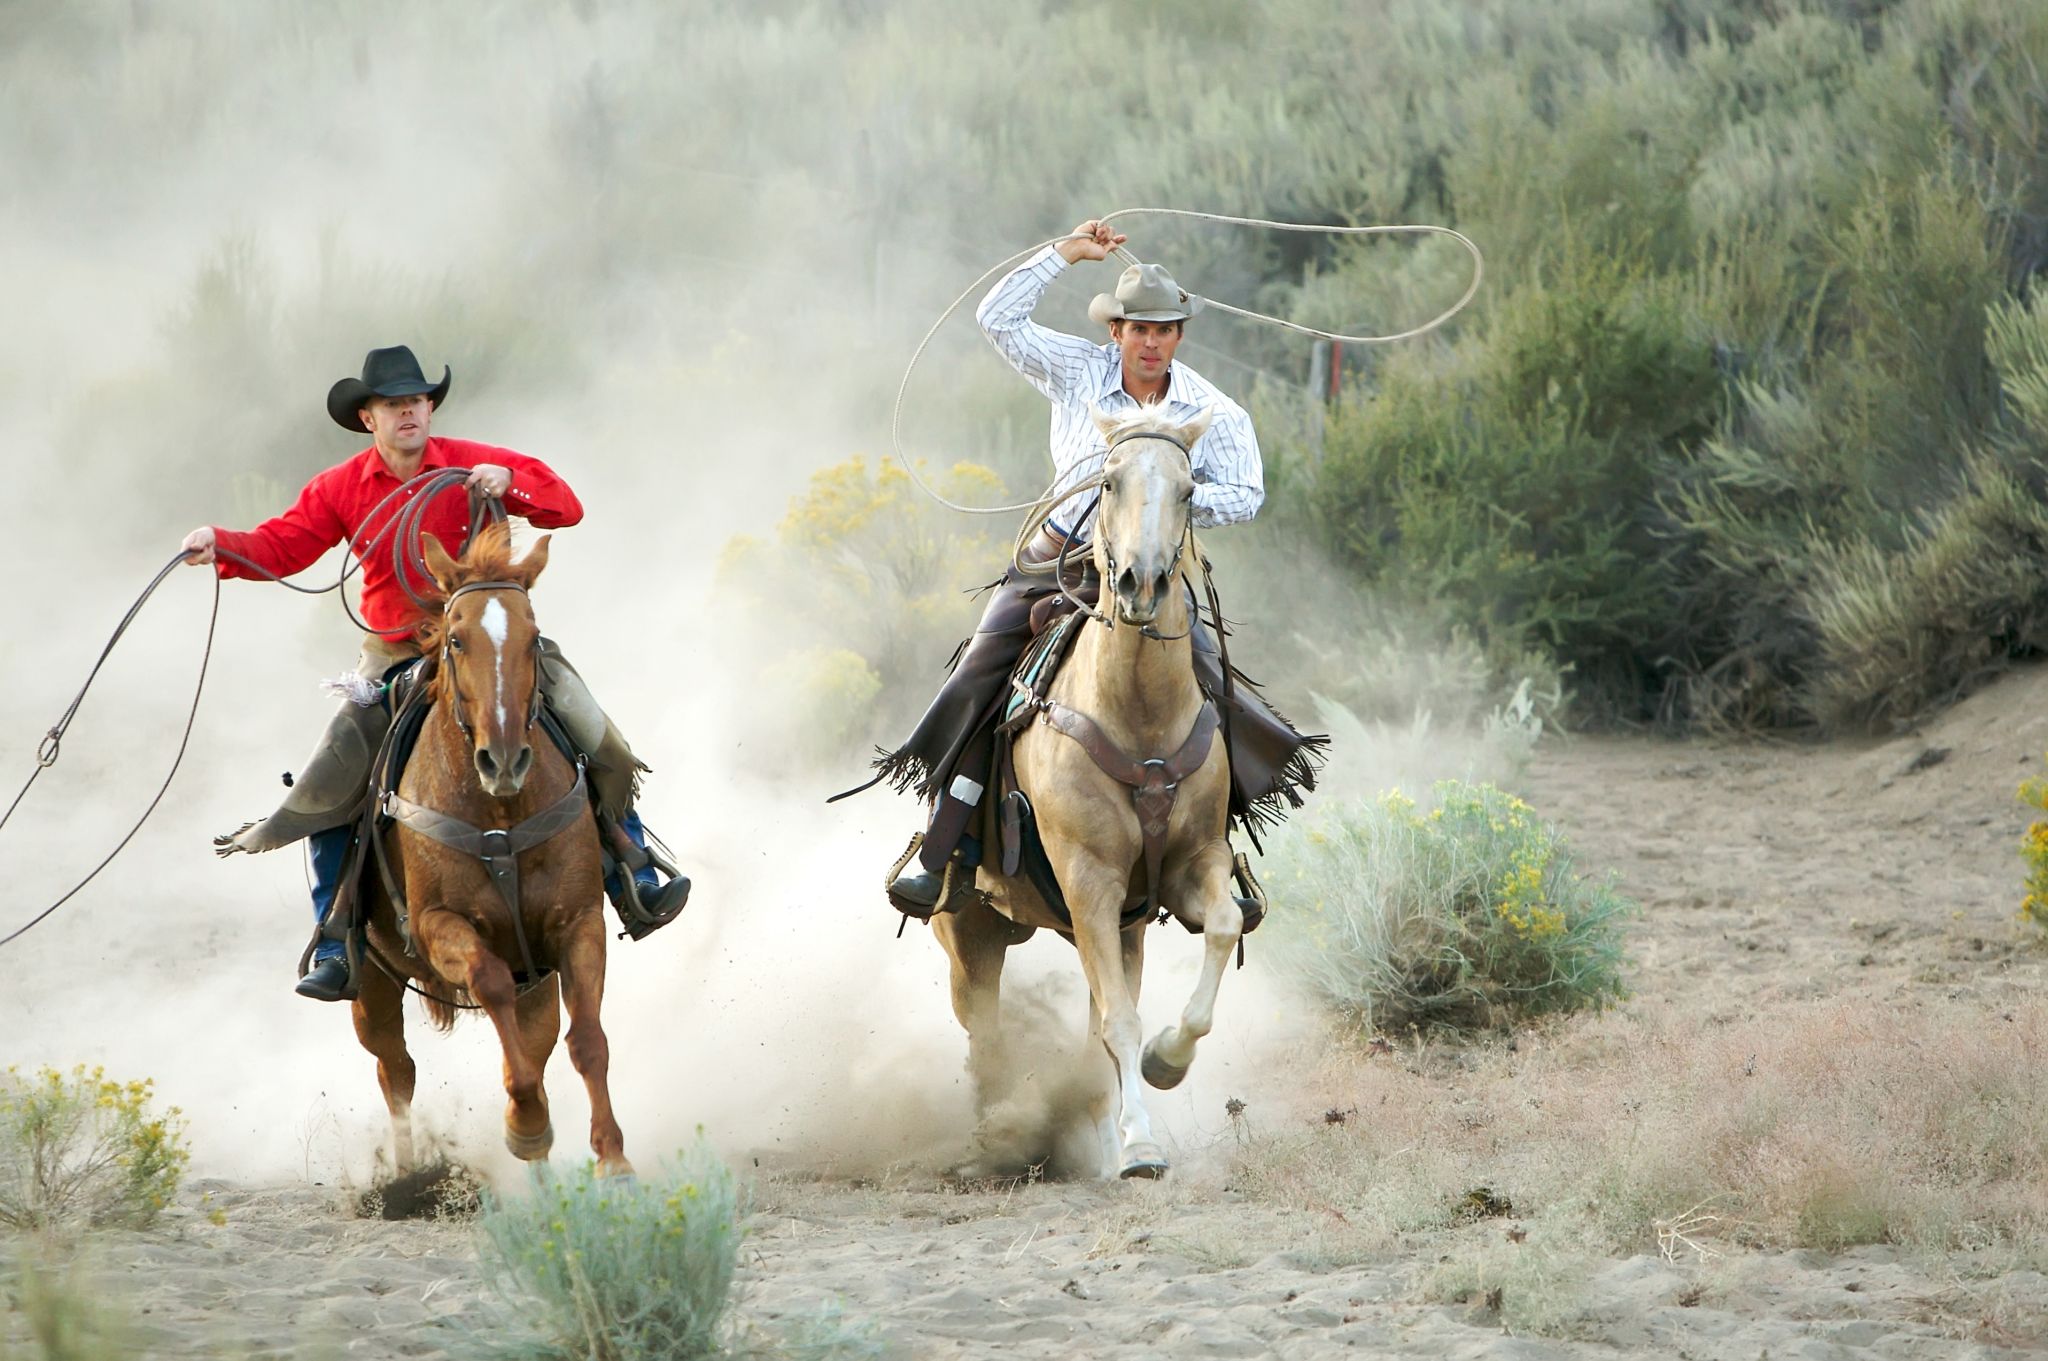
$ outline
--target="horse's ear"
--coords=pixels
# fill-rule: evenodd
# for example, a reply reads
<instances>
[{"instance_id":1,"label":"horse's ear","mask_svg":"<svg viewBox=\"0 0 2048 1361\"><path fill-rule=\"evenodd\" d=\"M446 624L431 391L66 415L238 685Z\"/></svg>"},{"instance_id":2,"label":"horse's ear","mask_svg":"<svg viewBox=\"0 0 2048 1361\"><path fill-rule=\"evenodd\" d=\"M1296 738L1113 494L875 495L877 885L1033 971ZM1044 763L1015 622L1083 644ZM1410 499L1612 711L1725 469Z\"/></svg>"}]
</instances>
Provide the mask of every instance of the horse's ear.
<instances>
[{"instance_id":1,"label":"horse's ear","mask_svg":"<svg viewBox=\"0 0 2048 1361\"><path fill-rule=\"evenodd\" d=\"M1210 427L1217 413L1217 407L1212 405L1176 432L1181 443L1190 451Z\"/></svg>"},{"instance_id":2,"label":"horse's ear","mask_svg":"<svg viewBox=\"0 0 2048 1361\"><path fill-rule=\"evenodd\" d=\"M548 563L551 535L541 535L515 566L514 571L516 577L529 590Z\"/></svg>"},{"instance_id":3,"label":"horse's ear","mask_svg":"<svg viewBox=\"0 0 2048 1361\"><path fill-rule=\"evenodd\" d=\"M1088 405L1090 418L1106 442L1112 441L1114 435L1118 428L1125 423L1125 418L1103 413L1092 400Z\"/></svg>"},{"instance_id":4,"label":"horse's ear","mask_svg":"<svg viewBox=\"0 0 2048 1361\"><path fill-rule=\"evenodd\" d=\"M432 533L422 533L420 537L422 558L427 571L445 596L452 593L457 583L458 566Z\"/></svg>"}]
</instances>

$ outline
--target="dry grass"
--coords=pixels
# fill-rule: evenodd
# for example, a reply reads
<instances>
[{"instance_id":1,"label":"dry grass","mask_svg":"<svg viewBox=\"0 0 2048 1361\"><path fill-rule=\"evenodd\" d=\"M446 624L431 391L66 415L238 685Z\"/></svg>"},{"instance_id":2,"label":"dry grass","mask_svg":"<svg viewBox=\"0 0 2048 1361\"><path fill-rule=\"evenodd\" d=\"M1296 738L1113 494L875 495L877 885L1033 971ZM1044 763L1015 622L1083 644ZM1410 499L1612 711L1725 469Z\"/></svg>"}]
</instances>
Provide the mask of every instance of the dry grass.
<instances>
[{"instance_id":1,"label":"dry grass","mask_svg":"<svg viewBox=\"0 0 2048 1361\"><path fill-rule=\"evenodd\" d=\"M2048 1046L2048 1004L1995 1013L1949 1003L1882 1011L1843 1004L1815 1006L1772 1019L1703 1029L1686 1017L1607 1018L1522 1037L1517 1050L1362 1052L1326 1065L1311 1107L1357 1112L1338 1123L1310 1115L1288 1132L1252 1143L1240 1160L1236 1183L1262 1201L1339 1213L1361 1230L1389 1235L1450 1225L1473 1187L1493 1187L1523 1214L1570 1229L1603 1252L1660 1251L1673 1260L1700 1260L1741 1246L1839 1248L1882 1242L1935 1252L2037 1254L2048 1250L2048 1090L2039 1077Z\"/></svg>"}]
</instances>

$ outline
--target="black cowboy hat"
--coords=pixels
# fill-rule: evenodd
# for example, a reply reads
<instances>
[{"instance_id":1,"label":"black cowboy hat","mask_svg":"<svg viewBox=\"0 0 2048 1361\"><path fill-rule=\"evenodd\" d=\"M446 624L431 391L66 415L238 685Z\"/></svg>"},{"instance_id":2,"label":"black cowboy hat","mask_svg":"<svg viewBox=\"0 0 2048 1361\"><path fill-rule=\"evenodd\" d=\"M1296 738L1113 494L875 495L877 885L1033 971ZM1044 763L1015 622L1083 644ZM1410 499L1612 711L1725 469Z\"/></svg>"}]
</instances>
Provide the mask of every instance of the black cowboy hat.
<instances>
[{"instance_id":1,"label":"black cowboy hat","mask_svg":"<svg viewBox=\"0 0 2048 1361\"><path fill-rule=\"evenodd\" d=\"M445 365L443 377L438 384L428 382L409 346L372 349L366 356L361 378L345 377L334 384L327 397L327 409L332 419L345 428L357 432L367 432L357 413L375 397L397 397L427 394L436 408L443 402L451 384L452 371Z\"/></svg>"}]
</instances>

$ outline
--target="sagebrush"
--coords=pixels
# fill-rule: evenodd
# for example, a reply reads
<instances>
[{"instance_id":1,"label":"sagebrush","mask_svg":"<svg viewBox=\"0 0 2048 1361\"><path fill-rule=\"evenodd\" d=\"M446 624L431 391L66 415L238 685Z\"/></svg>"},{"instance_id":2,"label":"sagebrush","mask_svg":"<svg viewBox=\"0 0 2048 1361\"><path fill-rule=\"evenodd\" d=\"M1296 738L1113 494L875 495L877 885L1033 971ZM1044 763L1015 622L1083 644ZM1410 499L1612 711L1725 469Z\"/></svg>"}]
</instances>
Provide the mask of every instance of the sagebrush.
<instances>
[{"instance_id":1,"label":"sagebrush","mask_svg":"<svg viewBox=\"0 0 2048 1361\"><path fill-rule=\"evenodd\" d=\"M28 1077L11 1068L0 1076L0 1223L26 1229L62 1227L148 1227L172 1201L190 1158L180 1111L175 1107L155 1113L153 1081L146 1079L121 1082L81 1065L67 1073L48 1067Z\"/></svg>"},{"instance_id":2,"label":"sagebrush","mask_svg":"<svg viewBox=\"0 0 2048 1361\"><path fill-rule=\"evenodd\" d=\"M1526 802L1489 784L1439 782L1426 812L1399 790L1338 806L1277 842L1271 880L1282 909L1274 912L1274 966L1327 1007L1366 1031L1422 1026L1476 1027L1509 1022L1551 1012L1600 1007L1624 997L1622 925L1634 907L1607 882L1578 875L1563 835L1540 819Z\"/></svg>"}]
</instances>

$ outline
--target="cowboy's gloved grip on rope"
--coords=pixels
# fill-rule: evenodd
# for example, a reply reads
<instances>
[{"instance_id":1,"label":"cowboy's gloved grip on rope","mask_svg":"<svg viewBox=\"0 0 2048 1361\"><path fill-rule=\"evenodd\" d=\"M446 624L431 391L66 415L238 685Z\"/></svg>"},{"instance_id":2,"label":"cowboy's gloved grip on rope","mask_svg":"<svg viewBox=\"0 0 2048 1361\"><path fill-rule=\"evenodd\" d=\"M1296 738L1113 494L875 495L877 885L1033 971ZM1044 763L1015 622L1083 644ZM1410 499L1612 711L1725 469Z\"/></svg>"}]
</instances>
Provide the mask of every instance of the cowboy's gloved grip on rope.
<instances>
[{"instance_id":1,"label":"cowboy's gloved grip on rope","mask_svg":"<svg viewBox=\"0 0 2048 1361\"><path fill-rule=\"evenodd\" d=\"M1036 324L1030 314L1050 286L1071 263L1105 259L1125 239L1094 220L1080 224L1070 239L1047 248L996 283L977 308L977 322L1000 353L1052 403L1050 449L1057 472L1053 498L1100 479L1109 450L1095 416L1126 417L1155 402L1184 423L1210 412L1209 428L1189 453L1194 478L1193 525L1210 528L1251 520L1265 499L1261 458L1249 416L1240 406L1174 357L1187 319L1201 308L1159 264L1133 265L1123 271L1113 293L1098 295L1088 308L1092 320L1109 327L1109 343L1098 344ZM918 854L890 884L890 897L899 909L923 917L938 908L945 864L961 846L987 779L999 707L1007 697L1009 676L1031 638L1031 606L1059 591L1049 577L1021 575L1013 568L996 584L979 625L939 693L907 741L876 763L885 777L934 801L932 820ZM1213 633L1196 617L1192 642L1198 679L1223 710L1233 784L1232 813L1240 825L1253 826L1301 802L1297 789L1312 788L1325 737L1305 737L1267 706L1242 674L1227 673ZM1068 549L1067 584L1091 603L1099 586L1087 550L1094 504L1083 496L1068 499L1021 555L1027 563L1048 563Z\"/></svg>"},{"instance_id":2,"label":"cowboy's gloved grip on rope","mask_svg":"<svg viewBox=\"0 0 2048 1361\"><path fill-rule=\"evenodd\" d=\"M264 852L310 836L316 922L328 913L370 778L371 760L392 720L382 685L395 668L419 656L414 631L425 619L413 596L429 596L438 589L420 564L391 551L389 531L409 501L397 495L407 482L434 469L471 468L467 486L540 528L562 528L580 523L584 508L569 486L542 461L509 449L429 435L432 417L449 390L451 374L430 383L407 346L370 351L361 378L343 378L328 393L327 410L338 425L373 437L372 446L315 476L285 513L244 532L202 526L185 538L188 563L213 565L219 576L274 579L302 572L338 543L347 542L362 564L361 616L368 627L354 673L329 684L346 696L280 807L270 817L215 840L217 853ZM643 766L557 645L542 640L541 689L573 742L588 759L588 775L610 856L631 866L630 882L615 873L606 881L623 922L637 938L674 917L686 901L690 881L677 875L666 882L651 860L633 803ZM342 942L322 935L300 993L330 1001L348 994ZM470 528L467 498L443 494L421 510L418 525L455 553L466 543Z\"/></svg>"}]
</instances>

